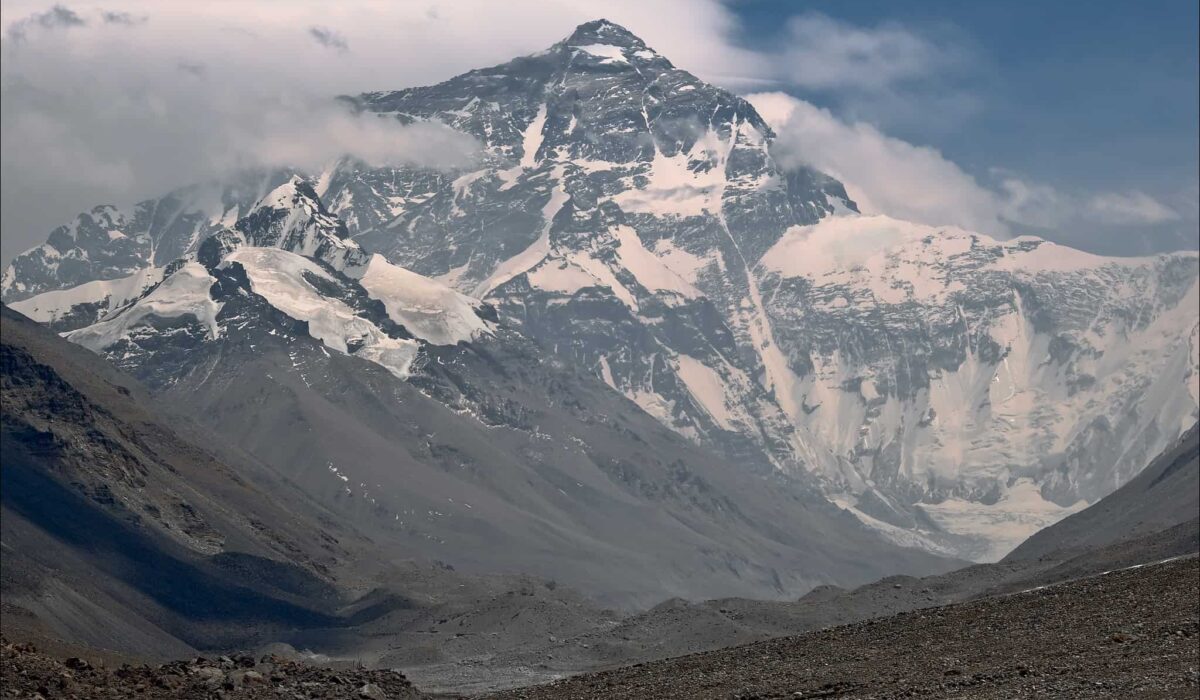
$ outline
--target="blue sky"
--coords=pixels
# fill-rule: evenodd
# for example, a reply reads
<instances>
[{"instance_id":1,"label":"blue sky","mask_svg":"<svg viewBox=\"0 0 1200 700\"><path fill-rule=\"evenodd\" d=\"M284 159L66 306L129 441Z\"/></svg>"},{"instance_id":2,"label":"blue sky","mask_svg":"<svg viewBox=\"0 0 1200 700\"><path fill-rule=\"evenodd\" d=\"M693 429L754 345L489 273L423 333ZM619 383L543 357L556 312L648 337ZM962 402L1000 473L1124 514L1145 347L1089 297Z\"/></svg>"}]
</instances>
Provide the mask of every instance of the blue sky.
<instances>
[{"instance_id":1,"label":"blue sky","mask_svg":"<svg viewBox=\"0 0 1200 700\"><path fill-rule=\"evenodd\" d=\"M629 28L676 64L750 99L776 130L781 160L814 166L843 180L864 211L936 225L955 225L1002 237L1031 233L1104 254L1137 254L1196 247L1200 205L1196 0L1145 2L883 0L522 0L412 0L404 2L301 0L211 0L205 3L166 3L156 0L8 0L1 5L0 194L0 262L44 239L49 230L98 203L126 204L248 165L318 167L331 148L362 156L436 159L428 145L387 141L360 132L348 143L341 115L328 111L330 95L424 85L545 48L601 14Z\"/></svg>"},{"instance_id":2,"label":"blue sky","mask_svg":"<svg viewBox=\"0 0 1200 700\"><path fill-rule=\"evenodd\" d=\"M742 22L741 41L748 45L785 44L792 40L785 18L815 12L863 29L895 26L947 49L950 57L895 87L895 94L877 103L841 85L822 90L788 85L784 90L849 117L861 118L906 141L933 146L969 172L984 180L997 168L1074 192L1138 189L1172 201L1194 199L1200 146L1200 73L1198 69L1200 6L1195 0L1155 0L1151 2L1038 2L1034 1L974 2L923 0L902 3L871 0L784 2L776 0L752 0L729 5ZM1179 229L1195 245L1195 227Z\"/></svg>"}]
</instances>

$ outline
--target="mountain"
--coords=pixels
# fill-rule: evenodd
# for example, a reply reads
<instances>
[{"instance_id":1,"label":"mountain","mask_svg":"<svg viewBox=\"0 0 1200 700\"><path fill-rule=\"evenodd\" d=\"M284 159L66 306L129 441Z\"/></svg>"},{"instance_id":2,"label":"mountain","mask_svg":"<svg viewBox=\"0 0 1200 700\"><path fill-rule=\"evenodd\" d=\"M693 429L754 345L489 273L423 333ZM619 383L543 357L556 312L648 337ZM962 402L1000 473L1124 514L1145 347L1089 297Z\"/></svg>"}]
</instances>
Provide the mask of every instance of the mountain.
<instances>
[{"instance_id":1,"label":"mountain","mask_svg":"<svg viewBox=\"0 0 1200 700\"><path fill-rule=\"evenodd\" d=\"M76 298L53 297L55 305L68 310L77 305L98 304L107 311L135 297L144 287L112 290L96 283L116 280L153 266L163 266L189 252L203 239L237 220L265 195L287 179L289 173L245 173L224 183L204 183L181 188L156 199L140 202L128 212L111 205L102 205L80 214L74 221L51 232L45 243L16 257L5 271L0 286L5 304L23 300L48 291L77 290ZM98 318L97 310L80 308L76 313L88 313L84 318L67 322L76 328ZM35 320L50 321L33 312Z\"/></svg>"},{"instance_id":2,"label":"mountain","mask_svg":"<svg viewBox=\"0 0 1200 700\"><path fill-rule=\"evenodd\" d=\"M132 651L155 656L187 654L198 648L246 645L278 638L299 629L348 625L341 608L354 602L346 593L361 584L370 568L365 540L311 502L277 473L181 418L149 396L143 388L92 353L65 341L6 307L0 308L3 404L2 431L2 591L7 635L15 634L27 615L54 636L102 649ZM380 599L377 615L389 608L387 599Z\"/></svg>"},{"instance_id":3,"label":"mountain","mask_svg":"<svg viewBox=\"0 0 1200 700\"><path fill-rule=\"evenodd\" d=\"M1092 506L1036 533L1007 556L1007 560L1033 559L1116 544L1200 518L1200 425L1195 425L1176 444L1155 459L1136 477Z\"/></svg>"},{"instance_id":4,"label":"mountain","mask_svg":"<svg viewBox=\"0 0 1200 700\"><path fill-rule=\"evenodd\" d=\"M722 599L694 605L676 599L624 620L548 581L471 578L442 566L392 566L388 559L402 552L390 540L366 538L350 525L341 508L325 510L303 494L308 484L296 484L177 414L182 393L167 392L168 405L94 355L5 308L0 309L0 381L3 389L0 584L6 637L34 638L65 655L127 660L168 658L279 641L388 668L400 666L423 687L455 692L502 687L621 662L643 661L968 598L981 592L1019 590L1175 554L1179 537L1187 552L1196 549L1195 527L1173 539L1159 533L1127 543L1129 552L1097 552L975 567L931 578L890 577L849 593L826 586L793 603ZM1186 487L1168 454L1144 473ZM1191 468L1194 482L1195 430L1191 431Z\"/></svg>"},{"instance_id":5,"label":"mountain","mask_svg":"<svg viewBox=\"0 0 1200 700\"><path fill-rule=\"evenodd\" d=\"M324 258L343 253L294 248L363 286L362 260L372 254L445 297L456 291L461 318L496 344L516 335L553 356L544 358L589 374L674 432L743 473L771 474L810 486L895 543L978 560L997 560L1039 528L1095 502L1128 480L1200 417L1198 269L1195 252L1140 258L1102 258L1029 237L1001 241L974 232L860 215L841 183L809 168L784 169L772 155L774 134L748 102L682 71L627 30L599 19L543 52L456 77L438 85L345 97L342 102L363 114L406 122L435 120L474 136L484 147L475 165L453 171L373 167L348 159L305 179L333 237L361 247L355 263ZM292 172L247 177L172 227L105 228L104 222L55 232L47 244L18 258L4 275L4 300L82 341L96 336L95 321L109 324L180 255L192 255L221 226L243 232L224 237L259 245L245 236L259 183L289 183ZM390 357L395 376L420 384L406 358L413 346L377 323L352 354ZM478 328L467 307L496 313ZM139 355L106 350L131 370ZM391 310L391 321L419 336ZM271 233L270 246L292 246Z\"/></svg>"},{"instance_id":6,"label":"mountain","mask_svg":"<svg viewBox=\"0 0 1200 700\"><path fill-rule=\"evenodd\" d=\"M470 573L527 573L553 578L620 606L650 604L667 596L710 597L714 595L790 596L827 581L866 581L895 568L916 572L943 569L952 562L890 544L823 499L811 486L782 473L738 471L668 430L597 380L555 359L500 320L494 308L364 251L321 203L310 183L293 177L268 193L231 226L203 239L193 254L155 270L160 282L98 322L66 333L68 339L105 355L169 402L282 473L344 523L371 538L379 556L436 558Z\"/></svg>"},{"instance_id":7,"label":"mountain","mask_svg":"<svg viewBox=\"0 0 1200 700\"><path fill-rule=\"evenodd\" d=\"M487 668L461 660L527 645L532 639L614 625L614 615L563 586L526 577L471 577L443 563L409 560L385 542L374 542L308 497L292 481L183 416L95 354L68 342L5 306L0 308L0 538L0 610L3 616L6 686L29 659L9 658L10 642L33 642L53 655L79 657L112 669L119 679L97 679L75 658L71 684L52 674L53 687L78 693L89 683L138 685L130 679L140 663L266 649L275 667L257 670L308 697L341 696L334 674L402 680L402 676L361 671L361 662L392 669L401 664L431 686L452 690L463 683L527 677L529 669ZM156 697L176 697L185 685L198 698L237 678L243 662L222 659L209 662L172 662L147 692ZM320 670L283 662L284 658L333 667ZM197 664L223 669L221 673L187 671ZM354 659L357 670L348 670L337 659Z\"/></svg>"}]
</instances>

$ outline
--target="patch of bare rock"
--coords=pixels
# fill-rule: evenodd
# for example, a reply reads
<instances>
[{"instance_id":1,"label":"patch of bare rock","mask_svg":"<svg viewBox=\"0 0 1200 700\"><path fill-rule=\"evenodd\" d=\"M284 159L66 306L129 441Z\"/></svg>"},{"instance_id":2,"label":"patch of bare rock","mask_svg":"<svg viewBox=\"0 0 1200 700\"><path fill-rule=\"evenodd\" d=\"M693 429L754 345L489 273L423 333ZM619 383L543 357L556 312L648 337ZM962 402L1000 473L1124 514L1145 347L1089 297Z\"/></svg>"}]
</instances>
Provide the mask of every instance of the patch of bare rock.
<instances>
[{"instance_id":1,"label":"patch of bare rock","mask_svg":"<svg viewBox=\"0 0 1200 700\"><path fill-rule=\"evenodd\" d=\"M125 664L114 668L106 668L77 657L59 660L38 652L32 645L5 642L0 646L3 668L3 689L0 697L39 700L108 698L114 699L249 700L284 698L299 700L407 700L423 697L403 674L390 670L340 669L324 668L269 655L256 659L250 656L225 656L172 662L158 666Z\"/></svg>"}]
</instances>

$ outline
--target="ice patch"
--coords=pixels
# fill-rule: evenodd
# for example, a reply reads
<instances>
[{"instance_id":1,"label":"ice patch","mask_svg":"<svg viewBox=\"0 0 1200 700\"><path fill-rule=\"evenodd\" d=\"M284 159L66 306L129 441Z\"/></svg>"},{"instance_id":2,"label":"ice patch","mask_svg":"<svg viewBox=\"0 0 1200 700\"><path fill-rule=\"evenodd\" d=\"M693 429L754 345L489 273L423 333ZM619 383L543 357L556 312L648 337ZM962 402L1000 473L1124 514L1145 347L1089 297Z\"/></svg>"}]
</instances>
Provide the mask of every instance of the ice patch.
<instances>
[{"instance_id":1,"label":"ice patch","mask_svg":"<svg viewBox=\"0 0 1200 700\"><path fill-rule=\"evenodd\" d=\"M206 326L210 337L217 338L220 333L215 317L222 306L211 299L209 291L214 280L200 263L190 262L165 279L158 287L119 314L112 318L72 332L65 335L71 341L98 352L115 344L133 328L149 317L170 318L190 315Z\"/></svg>"},{"instance_id":2,"label":"ice patch","mask_svg":"<svg viewBox=\"0 0 1200 700\"><path fill-rule=\"evenodd\" d=\"M763 256L760 264L766 269L791 277L804 277L812 280L816 286L834 285L869 289L877 303L893 304L912 299L934 300L963 289L961 282L951 279L952 270L937 267L936 263L969 251L977 239L998 246L992 239L955 227L937 228L882 216L861 216L852 213L825 217L815 225L791 227Z\"/></svg>"},{"instance_id":3,"label":"ice patch","mask_svg":"<svg viewBox=\"0 0 1200 700\"><path fill-rule=\"evenodd\" d=\"M648 184L643 188L629 187L612 198L627 213L640 213L658 216L676 216L685 217L719 213L721 206L721 197L725 184L725 168L720 166L693 170L689 167L694 158L692 154L699 148L706 152L700 158L707 160L711 152L725 150L716 147L719 141L711 132L694 146L691 152L667 156L657 150L646 174Z\"/></svg>"},{"instance_id":4,"label":"ice patch","mask_svg":"<svg viewBox=\"0 0 1200 700\"><path fill-rule=\"evenodd\" d=\"M392 320L402 325L414 335L436 345L454 345L491 332L488 326L476 312L479 302L459 293L445 285L388 262L385 258L377 254L372 256L359 282L371 297L382 302Z\"/></svg>"},{"instance_id":5,"label":"ice patch","mask_svg":"<svg viewBox=\"0 0 1200 700\"><path fill-rule=\"evenodd\" d=\"M691 299L700 298L702 293L668 266L659 258L646 249L637 234L631 227L621 225L615 228L615 237L619 244L617 253L621 263L638 281L642 286L651 291L670 291Z\"/></svg>"},{"instance_id":6,"label":"ice patch","mask_svg":"<svg viewBox=\"0 0 1200 700\"><path fill-rule=\"evenodd\" d=\"M728 406L725 384L720 375L701 361L688 355L681 354L677 358L677 374L684 383L688 391L697 402L722 429L729 430L736 430L732 422L733 417Z\"/></svg>"},{"instance_id":7,"label":"ice patch","mask_svg":"<svg viewBox=\"0 0 1200 700\"><path fill-rule=\"evenodd\" d=\"M1050 272L1068 272L1092 269L1114 264L1127 265L1142 265L1153 264L1157 258L1153 256L1117 258L1096 255L1031 236L1024 236L1005 242L1006 254L995 262L994 267L998 269L1029 273ZM1035 241L1037 246L1029 250L1021 250L1018 245Z\"/></svg>"},{"instance_id":8,"label":"ice patch","mask_svg":"<svg viewBox=\"0 0 1200 700\"><path fill-rule=\"evenodd\" d=\"M671 240L664 239L657 241L654 247L654 253L662 263L680 278L690 285L695 285L699 277L699 273L713 262L714 257L711 253L707 256L698 256L675 246Z\"/></svg>"},{"instance_id":9,"label":"ice patch","mask_svg":"<svg viewBox=\"0 0 1200 700\"><path fill-rule=\"evenodd\" d=\"M541 103L535 116L523 133L523 150L520 164L522 168L529 169L536 167L536 156L543 140L543 132L547 115L547 103Z\"/></svg>"},{"instance_id":10,"label":"ice patch","mask_svg":"<svg viewBox=\"0 0 1200 700\"><path fill-rule=\"evenodd\" d=\"M99 280L83 284L69 289L46 292L27 299L11 303L10 307L36 321L43 323L52 323L78 305L106 302L106 310L110 311L125 305L141 296L145 290L162 280L163 268L144 268L127 277L111 280Z\"/></svg>"},{"instance_id":11,"label":"ice patch","mask_svg":"<svg viewBox=\"0 0 1200 700\"><path fill-rule=\"evenodd\" d=\"M543 227L538 239L523 251L498 265L491 275L477 286L471 294L475 297L481 299L498 287L515 277L528 271L542 261L550 253L550 230L555 217L570 197L561 186L560 180L562 172L561 167L555 170L555 183L548 201L542 210Z\"/></svg>"},{"instance_id":12,"label":"ice patch","mask_svg":"<svg viewBox=\"0 0 1200 700\"><path fill-rule=\"evenodd\" d=\"M939 526L950 533L985 540L987 545L972 559L979 562L997 562L1034 533L1086 507L1088 502L1081 500L1072 505L1064 507L1044 499L1038 488L1030 478L1017 479L993 506L954 498L938 504L921 504L917 505Z\"/></svg>"},{"instance_id":13,"label":"ice patch","mask_svg":"<svg viewBox=\"0 0 1200 700\"><path fill-rule=\"evenodd\" d=\"M530 285L535 288L567 295L572 295L583 289L597 285L596 279L579 267L564 259L552 259L545 261L532 271L528 273L528 280Z\"/></svg>"},{"instance_id":14,"label":"ice patch","mask_svg":"<svg viewBox=\"0 0 1200 700\"><path fill-rule=\"evenodd\" d=\"M589 44L591 45L577 46L576 48L593 56L604 59L601 63L627 63L628 61L624 55L622 48L614 45L602 44Z\"/></svg>"}]
</instances>

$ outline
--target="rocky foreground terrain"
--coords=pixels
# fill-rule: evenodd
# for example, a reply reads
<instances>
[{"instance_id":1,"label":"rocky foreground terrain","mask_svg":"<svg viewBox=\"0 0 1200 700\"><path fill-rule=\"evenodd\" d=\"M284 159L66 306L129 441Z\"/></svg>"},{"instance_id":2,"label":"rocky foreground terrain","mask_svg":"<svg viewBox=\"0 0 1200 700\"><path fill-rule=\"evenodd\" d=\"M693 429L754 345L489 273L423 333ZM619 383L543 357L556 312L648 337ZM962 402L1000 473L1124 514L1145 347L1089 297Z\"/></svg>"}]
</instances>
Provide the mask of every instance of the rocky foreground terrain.
<instances>
[{"instance_id":1,"label":"rocky foreground terrain","mask_svg":"<svg viewBox=\"0 0 1200 700\"><path fill-rule=\"evenodd\" d=\"M1068 698L1195 698L1200 690L1200 566L1195 556L1134 568L1049 587L957 605L920 610L802 635L578 676L544 686L512 690L491 697L517 700L608 698L930 698L953 697L988 698L1043 697Z\"/></svg>"},{"instance_id":2,"label":"rocky foreground terrain","mask_svg":"<svg viewBox=\"0 0 1200 700\"><path fill-rule=\"evenodd\" d=\"M392 700L423 697L401 673L387 670L337 669L306 664L267 654L258 659L248 656L224 656L214 659L199 657L189 661L177 661L158 666L125 664L110 669L75 656L62 661L41 653L31 644L13 644L5 640L0 650L4 671L3 698L165 698L180 699L221 698L236 699L279 698L309 699L358 698L366 700Z\"/></svg>"}]
</instances>

